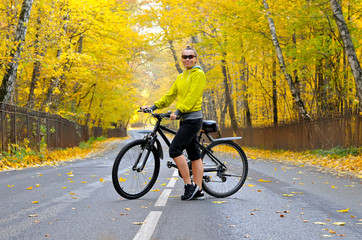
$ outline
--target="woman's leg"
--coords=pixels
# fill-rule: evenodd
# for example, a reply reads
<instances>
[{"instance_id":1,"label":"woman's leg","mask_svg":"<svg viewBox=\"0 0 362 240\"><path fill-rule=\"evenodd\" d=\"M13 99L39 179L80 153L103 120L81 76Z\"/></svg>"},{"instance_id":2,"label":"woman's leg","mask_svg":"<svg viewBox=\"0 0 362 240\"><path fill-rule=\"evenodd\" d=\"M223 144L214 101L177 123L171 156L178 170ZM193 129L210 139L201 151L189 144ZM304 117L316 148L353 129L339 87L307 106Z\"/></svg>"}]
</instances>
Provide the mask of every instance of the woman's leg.
<instances>
[{"instance_id":1,"label":"woman's leg","mask_svg":"<svg viewBox=\"0 0 362 240\"><path fill-rule=\"evenodd\" d=\"M180 155L180 156L173 158L180 172L185 184L191 184L191 181L189 169L187 162L184 156L185 155Z\"/></svg>"},{"instance_id":2,"label":"woman's leg","mask_svg":"<svg viewBox=\"0 0 362 240\"><path fill-rule=\"evenodd\" d=\"M203 164L202 159L200 159L192 161L192 168L193 176L193 180L195 183L195 184L199 186L199 190L203 189L202 188L203 172Z\"/></svg>"}]
</instances>

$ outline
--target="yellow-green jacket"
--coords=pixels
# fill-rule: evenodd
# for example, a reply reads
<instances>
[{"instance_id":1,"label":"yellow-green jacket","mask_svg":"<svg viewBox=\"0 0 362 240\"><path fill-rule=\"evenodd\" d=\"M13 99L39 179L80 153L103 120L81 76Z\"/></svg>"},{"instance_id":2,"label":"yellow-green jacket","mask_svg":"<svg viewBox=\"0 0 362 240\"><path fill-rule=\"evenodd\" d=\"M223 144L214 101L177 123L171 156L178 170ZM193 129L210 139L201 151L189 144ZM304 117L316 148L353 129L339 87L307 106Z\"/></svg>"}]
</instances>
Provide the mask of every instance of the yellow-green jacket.
<instances>
[{"instance_id":1,"label":"yellow-green jacket","mask_svg":"<svg viewBox=\"0 0 362 240\"><path fill-rule=\"evenodd\" d=\"M161 109L169 106L175 99L177 96L176 109L177 107L176 115L200 111L202 107L202 99L203 93L206 83L206 77L200 66L196 66L178 75L175 81L168 92L159 100L153 104L159 109Z\"/></svg>"}]
</instances>

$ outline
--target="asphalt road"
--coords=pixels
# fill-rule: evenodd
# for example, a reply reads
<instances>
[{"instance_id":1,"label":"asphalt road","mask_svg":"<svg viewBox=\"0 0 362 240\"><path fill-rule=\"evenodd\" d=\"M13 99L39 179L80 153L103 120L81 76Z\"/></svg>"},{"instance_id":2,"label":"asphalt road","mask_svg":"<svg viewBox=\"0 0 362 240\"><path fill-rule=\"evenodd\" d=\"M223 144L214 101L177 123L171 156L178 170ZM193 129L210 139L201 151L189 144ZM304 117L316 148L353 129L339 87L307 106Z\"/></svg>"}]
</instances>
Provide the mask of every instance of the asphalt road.
<instances>
[{"instance_id":1,"label":"asphalt road","mask_svg":"<svg viewBox=\"0 0 362 240\"><path fill-rule=\"evenodd\" d=\"M175 174L174 169L168 169L163 159L160 175L152 191L137 201L122 199L113 188L111 177L112 165L117 153L128 141L117 141L106 151L83 160L64 163L55 167L41 167L0 173L0 239L125 239L175 239L179 240L194 239L350 239L362 239L362 195L361 180L356 178L342 177L308 168L270 162L258 161L249 159L249 177L243 188L231 197L221 199L217 199L207 195L205 200L181 201L179 196L183 194L183 182Z\"/></svg>"}]
</instances>

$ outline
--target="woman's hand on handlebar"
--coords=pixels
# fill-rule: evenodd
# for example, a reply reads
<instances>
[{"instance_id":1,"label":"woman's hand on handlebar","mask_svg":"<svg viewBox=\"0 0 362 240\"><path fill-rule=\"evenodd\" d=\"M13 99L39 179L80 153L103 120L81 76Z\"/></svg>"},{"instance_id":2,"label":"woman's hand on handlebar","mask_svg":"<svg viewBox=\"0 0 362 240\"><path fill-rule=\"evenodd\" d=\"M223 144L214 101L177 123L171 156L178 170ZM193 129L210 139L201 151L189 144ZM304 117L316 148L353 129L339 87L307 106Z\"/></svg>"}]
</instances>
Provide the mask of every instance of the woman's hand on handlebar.
<instances>
[{"instance_id":1,"label":"woman's hand on handlebar","mask_svg":"<svg viewBox=\"0 0 362 240\"><path fill-rule=\"evenodd\" d=\"M173 113L171 113L170 116L170 120L176 120L177 119L177 115Z\"/></svg>"}]
</instances>

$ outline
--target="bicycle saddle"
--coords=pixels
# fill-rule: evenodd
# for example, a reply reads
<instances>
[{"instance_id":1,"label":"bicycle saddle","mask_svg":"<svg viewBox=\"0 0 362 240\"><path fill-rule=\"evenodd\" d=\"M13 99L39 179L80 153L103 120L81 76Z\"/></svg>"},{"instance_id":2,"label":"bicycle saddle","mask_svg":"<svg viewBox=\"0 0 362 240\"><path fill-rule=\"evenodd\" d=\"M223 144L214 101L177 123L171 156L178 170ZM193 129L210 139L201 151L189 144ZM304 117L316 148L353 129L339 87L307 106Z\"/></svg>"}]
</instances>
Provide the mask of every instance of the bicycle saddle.
<instances>
[{"instance_id":1,"label":"bicycle saddle","mask_svg":"<svg viewBox=\"0 0 362 240\"><path fill-rule=\"evenodd\" d=\"M218 126L216 122L217 121L209 120L204 120L202 124L202 131L204 131L206 133L216 132L218 130Z\"/></svg>"}]
</instances>

